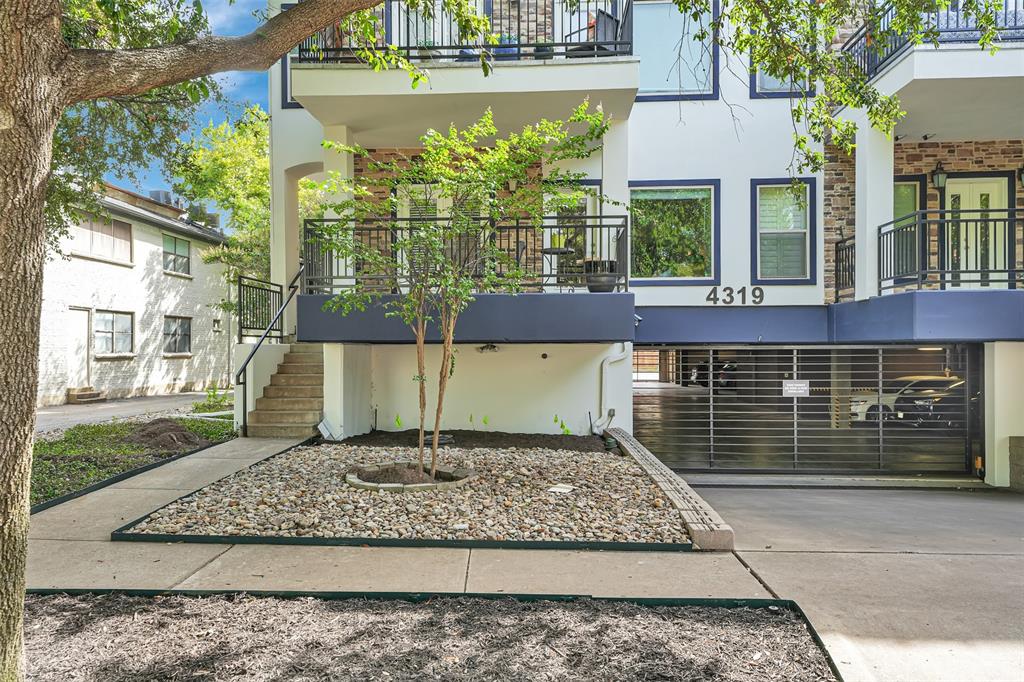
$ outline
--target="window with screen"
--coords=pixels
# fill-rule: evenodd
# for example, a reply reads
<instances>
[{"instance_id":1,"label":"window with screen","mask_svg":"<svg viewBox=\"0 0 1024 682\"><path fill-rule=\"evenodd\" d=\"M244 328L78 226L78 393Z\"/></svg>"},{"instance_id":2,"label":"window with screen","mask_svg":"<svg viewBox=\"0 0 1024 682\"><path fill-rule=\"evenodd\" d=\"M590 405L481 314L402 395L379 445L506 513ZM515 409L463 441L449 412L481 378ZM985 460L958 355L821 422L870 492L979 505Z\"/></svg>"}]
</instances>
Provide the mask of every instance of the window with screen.
<instances>
[{"instance_id":1,"label":"window with screen","mask_svg":"<svg viewBox=\"0 0 1024 682\"><path fill-rule=\"evenodd\" d=\"M106 219L89 216L83 216L79 223L71 229L71 251L76 254L90 256L127 263L132 262L132 228L130 223L114 219Z\"/></svg>"},{"instance_id":2,"label":"window with screen","mask_svg":"<svg viewBox=\"0 0 1024 682\"><path fill-rule=\"evenodd\" d=\"M164 342L163 349L164 353L178 354L191 352L191 318L172 316L165 316L163 332Z\"/></svg>"},{"instance_id":3,"label":"window with screen","mask_svg":"<svg viewBox=\"0 0 1024 682\"><path fill-rule=\"evenodd\" d=\"M167 272L190 275L190 241L170 235L163 234L163 269Z\"/></svg>"},{"instance_id":4,"label":"window with screen","mask_svg":"<svg viewBox=\"0 0 1024 682\"><path fill-rule=\"evenodd\" d=\"M111 354L123 354L133 352L134 347L133 334L133 313L98 310L93 314L93 350L96 355Z\"/></svg>"}]
</instances>

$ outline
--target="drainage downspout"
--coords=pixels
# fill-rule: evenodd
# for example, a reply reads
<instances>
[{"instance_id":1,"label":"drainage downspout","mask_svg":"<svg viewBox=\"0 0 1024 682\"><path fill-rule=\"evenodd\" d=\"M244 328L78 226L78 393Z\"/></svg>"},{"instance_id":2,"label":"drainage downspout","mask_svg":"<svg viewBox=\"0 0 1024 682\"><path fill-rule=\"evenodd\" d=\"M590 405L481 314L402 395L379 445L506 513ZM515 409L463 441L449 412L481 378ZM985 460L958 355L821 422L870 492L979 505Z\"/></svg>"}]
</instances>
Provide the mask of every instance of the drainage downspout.
<instances>
[{"instance_id":1,"label":"drainage downspout","mask_svg":"<svg viewBox=\"0 0 1024 682\"><path fill-rule=\"evenodd\" d=\"M599 417L597 422L593 424L591 430L593 435L602 435L605 429L609 427L614 416L614 411L608 411L606 407L608 391L607 384L608 367L612 364L620 362L628 358L630 354L627 349L625 342L620 343L621 350L619 353L605 357L602 361L600 371L601 375L600 384ZM607 410L607 416L604 416Z\"/></svg>"}]
</instances>

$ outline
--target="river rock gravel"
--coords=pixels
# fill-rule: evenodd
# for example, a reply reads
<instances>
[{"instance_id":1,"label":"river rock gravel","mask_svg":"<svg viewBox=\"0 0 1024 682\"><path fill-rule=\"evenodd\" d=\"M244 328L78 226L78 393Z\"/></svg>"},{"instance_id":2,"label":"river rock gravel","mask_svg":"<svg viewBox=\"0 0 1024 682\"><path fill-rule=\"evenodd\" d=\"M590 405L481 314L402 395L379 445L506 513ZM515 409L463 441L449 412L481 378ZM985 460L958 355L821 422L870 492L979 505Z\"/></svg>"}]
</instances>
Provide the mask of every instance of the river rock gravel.
<instances>
[{"instance_id":1,"label":"river rock gravel","mask_svg":"<svg viewBox=\"0 0 1024 682\"><path fill-rule=\"evenodd\" d=\"M141 534L169 534L325 538L350 537L420 539L516 541L558 541L672 543L688 541L680 514L635 461L619 454L531 448L485 449L442 448L441 463L475 470L480 476L469 484L453 490L407 493L379 492L352 488L345 483L345 473L359 466L416 458L415 448L323 444L293 449L210 485L151 514L130 530ZM557 484L572 486L570 492L549 492Z\"/></svg>"}]
</instances>

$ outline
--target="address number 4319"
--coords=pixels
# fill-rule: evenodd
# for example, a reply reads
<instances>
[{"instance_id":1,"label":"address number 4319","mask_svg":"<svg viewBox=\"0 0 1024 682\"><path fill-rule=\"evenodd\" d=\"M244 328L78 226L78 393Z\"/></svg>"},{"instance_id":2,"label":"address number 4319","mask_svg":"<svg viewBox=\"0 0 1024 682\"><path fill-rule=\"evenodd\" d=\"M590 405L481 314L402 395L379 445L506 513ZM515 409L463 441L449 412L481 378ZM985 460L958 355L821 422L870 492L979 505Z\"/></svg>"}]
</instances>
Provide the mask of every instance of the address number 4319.
<instances>
[{"instance_id":1,"label":"address number 4319","mask_svg":"<svg viewBox=\"0 0 1024 682\"><path fill-rule=\"evenodd\" d=\"M731 305L735 304L746 305L749 303L753 305L761 305L764 301L764 289L758 285L751 288L744 286L737 289L728 286L720 287L715 286L711 288L706 297L706 301L715 305Z\"/></svg>"}]
</instances>

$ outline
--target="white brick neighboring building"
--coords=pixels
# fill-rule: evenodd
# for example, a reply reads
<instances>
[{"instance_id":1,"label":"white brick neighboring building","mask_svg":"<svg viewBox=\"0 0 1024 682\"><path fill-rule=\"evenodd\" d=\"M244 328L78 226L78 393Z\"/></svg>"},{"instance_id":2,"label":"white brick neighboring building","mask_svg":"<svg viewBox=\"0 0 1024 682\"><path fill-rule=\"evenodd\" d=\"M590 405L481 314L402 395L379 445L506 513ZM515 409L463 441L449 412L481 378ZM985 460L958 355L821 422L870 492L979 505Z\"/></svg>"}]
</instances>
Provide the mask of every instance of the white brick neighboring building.
<instances>
[{"instance_id":1,"label":"white brick neighboring building","mask_svg":"<svg viewBox=\"0 0 1024 682\"><path fill-rule=\"evenodd\" d=\"M82 221L60 245L66 256L53 255L45 267L41 325L40 371L38 401L41 406L66 402L69 392L90 387L111 398L204 389L215 382L223 386L229 381L231 332L228 315L214 306L229 293L219 265L202 263L201 251L224 240L220 232L179 220L182 210L108 185L106 197L100 200L111 220Z\"/></svg>"}]
</instances>

